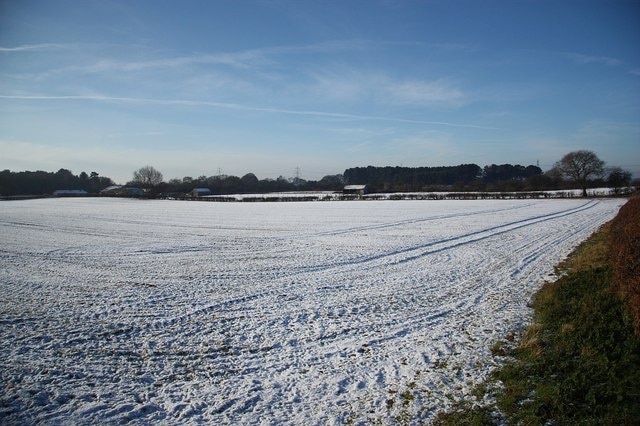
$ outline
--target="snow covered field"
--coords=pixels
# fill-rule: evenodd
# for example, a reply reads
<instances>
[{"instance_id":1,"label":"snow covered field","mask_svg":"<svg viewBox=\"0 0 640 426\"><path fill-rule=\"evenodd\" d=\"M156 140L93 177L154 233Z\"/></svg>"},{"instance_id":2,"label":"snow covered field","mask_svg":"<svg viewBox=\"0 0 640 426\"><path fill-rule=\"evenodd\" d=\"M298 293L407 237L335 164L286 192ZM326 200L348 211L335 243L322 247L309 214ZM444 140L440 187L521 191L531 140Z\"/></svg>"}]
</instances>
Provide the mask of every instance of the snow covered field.
<instances>
[{"instance_id":1,"label":"snow covered field","mask_svg":"<svg viewBox=\"0 0 640 426\"><path fill-rule=\"evenodd\" d=\"M85 198L0 202L0 423L44 423L85 424L133 422L236 424L337 424L379 421L388 425L400 419L427 421L482 381L495 365L489 350L492 343L519 328L531 317L526 303L559 261L602 224L613 217L624 200L384 201L283 203L208 203Z\"/></svg>"}]
</instances>

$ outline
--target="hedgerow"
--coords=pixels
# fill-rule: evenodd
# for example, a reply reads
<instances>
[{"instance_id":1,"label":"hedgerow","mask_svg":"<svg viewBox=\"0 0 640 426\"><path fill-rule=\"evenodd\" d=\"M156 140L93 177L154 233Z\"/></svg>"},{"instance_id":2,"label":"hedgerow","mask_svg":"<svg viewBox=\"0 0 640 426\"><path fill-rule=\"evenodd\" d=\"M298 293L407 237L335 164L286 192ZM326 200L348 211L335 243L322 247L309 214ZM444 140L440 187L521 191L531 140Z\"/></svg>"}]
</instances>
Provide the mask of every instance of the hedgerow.
<instances>
[{"instance_id":1,"label":"hedgerow","mask_svg":"<svg viewBox=\"0 0 640 426\"><path fill-rule=\"evenodd\" d=\"M611 259L613 271L613 284L614 288L628 308L633 322L636 335L640 337L640 196L628 201L621 209L612 223L611 234L612 239L611 250Z\"/></svg>"}]
</instances>

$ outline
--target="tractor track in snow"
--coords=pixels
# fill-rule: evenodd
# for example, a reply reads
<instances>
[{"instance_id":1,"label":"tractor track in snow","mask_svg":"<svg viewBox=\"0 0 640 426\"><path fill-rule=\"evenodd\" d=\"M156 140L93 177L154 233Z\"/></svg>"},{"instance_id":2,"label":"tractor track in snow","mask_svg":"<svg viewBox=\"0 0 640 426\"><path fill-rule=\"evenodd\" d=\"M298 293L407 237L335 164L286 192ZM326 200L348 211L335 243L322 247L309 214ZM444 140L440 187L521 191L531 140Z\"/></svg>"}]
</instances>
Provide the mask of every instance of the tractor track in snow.
<instances>
[{"instance_id":1,"label":"tractor track in snow","mask_svg":"<svg viewBox=\"0 0 640 426\"><path fill-rule=\"evenodd\" d=\"M139 334L143 328L149 327L154 330L172 327L181 322L190 322L209 315L214 312L223 312L237 306L260 300L276 298L281 295L294 292L305 280L306 275L322 274L334 269L341 269L355 267L359 267L363 264L377 262L371 268L382 268L413 261L419 258L470 244L507 233L514 230L573 214L593 207L598 202L589 202L581 206L547 215L543 215L503 224L458 236L413 247L408 247L402 250L386 253L377 254L366 258L349 259L342 262L316 266L304 267L297 271L286 271L280 272L269 278L274 281L293 281L289 283L283 283L267 291L248 293L241 297L222 301L193 310L171 318L165 318L137 328L132 328L125 334ZM562 234L554 243L570 237ZM227 278L250 278L244 275L237 277L232 276ZM264 278L264 273L258 275L254 278Z\"/></svg>"},{"instance_id":2,"label":"tractor track in snow","mask_svg":"<svg viewBox=\"0 0 640 426\"><path fill-rule=\"evenodd\" d=\"M204 203L131 203L108 200L45 200L0 205L1 242L0 355L11 362L0 368L0 380L8 386L1 400L0 419L9 422L43 422L114 423L126 421L235 424L265 422L327 424L356 419L392 424L403 405L396 395L415 387L413 403L407 408L416 419L427 422L436 410L451 404L450 395L463 395L486 376L496 362L489 355L490 343L519 328L527 318L527 302L537 287L567 252L616 213L621 201L543 201L306 203L255 205ZM56 227L58 209L65 223Z\"/></svg>"}]
</instances>

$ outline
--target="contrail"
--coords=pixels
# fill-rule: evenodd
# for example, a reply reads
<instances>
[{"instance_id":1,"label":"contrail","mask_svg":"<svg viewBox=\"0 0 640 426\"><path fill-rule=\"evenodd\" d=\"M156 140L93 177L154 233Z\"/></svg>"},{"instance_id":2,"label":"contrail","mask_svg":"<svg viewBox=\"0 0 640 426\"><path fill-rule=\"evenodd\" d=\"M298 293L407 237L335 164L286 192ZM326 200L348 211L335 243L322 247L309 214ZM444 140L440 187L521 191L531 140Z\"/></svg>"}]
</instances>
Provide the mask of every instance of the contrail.
<instances>
[{"instance_id":1,"label":"contrail","mask_svg":"<svg viewBox=\"0 0 640 426\"><path fill-rule=\"evenodd\" d=\"M13 47L0 47L0 52L19 52L23 51L43 49L56 48L60 48L64 47L63 45L51 43L43 43L39 44L24 45Z\"/></svg>"},{"instance_id":2,"label":"contrail","mask_svg":"<svg viewBox=\"0 0 640 426\"><path fill-rule=\"evenodd\" d=\"M218 108L271 113L278 114L311 116L320 117L339 118L351 120L382 121L413 124L443 126L463 128L469 128L489 130L501 130L500 128L487 126L459 123L436 121L408 119L393 117L374 116L342 113L308 110L294 110L271 107L266 107L250 106L241 104L206 101L172 99L161 99L103 96L92 95L88 96L77 95L59 96L37 95L0 95L0 99L58 101L81 101L114 102L141 103L161 105L175 105L204 106Z\"/></svg>"}]
</instances>

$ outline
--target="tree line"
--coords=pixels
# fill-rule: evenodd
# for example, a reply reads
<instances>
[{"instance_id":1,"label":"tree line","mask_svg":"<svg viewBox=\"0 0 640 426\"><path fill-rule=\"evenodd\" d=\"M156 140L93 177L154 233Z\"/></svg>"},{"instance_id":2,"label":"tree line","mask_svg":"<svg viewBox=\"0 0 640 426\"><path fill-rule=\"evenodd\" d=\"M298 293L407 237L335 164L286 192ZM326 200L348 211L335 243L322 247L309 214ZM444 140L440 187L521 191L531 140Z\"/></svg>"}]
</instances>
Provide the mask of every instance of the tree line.
<instances>
[{"instance_id":1,"label":"tree line","mask_svg":"<svg viewBox=\"0 0 640 426\"><path fill-rule=\"evenodd\" d=\"M585 195L587 186L596 187L607 186L615 189L630 185L631 173L617 167L607 168L594 152L582 150L568 153L547 172L534 165L491 164L482 168L476 164L463 164L456 166L432 167L380 167L372 166L348 168L342 174L328 175L317 181L284 177L260 179L253 173L248 173L241 177L225 175L174 178L165 183L162 173L151 166L145 166L133 172L133 179L126 185L143 188L148 196L172 195L180 196L200 187L209 189L213 194L260 193L296 191L341 191L345 185L367 185L370 192L475 191L493 191L510 192L572 189L578 186ZM13 172L6 170L0 172L0 196L50 194L59 189L81 189L94 194L113 184L111 179L94 172L75 175L67 169L61 169L56 172Z\"/></svg>"},{"instance_id":2,"label":"tree line","mask_svg":"<svg viewBox=\"0 0 640 426\"><path fill-rule=\"evenodd\" d=\"M328 175L319 180L307 180L300 178L288 178L281 176L275 179L270 178L260 179L253 173L247 173L241 177L230 175L201 176L196 178L187 176L181 179L175 178L152 188L156 193L171 194L177 195L187 193L196 188L208 188L215 194L258 193L301 191L341 191L344 186L344 180L342 175ZM133 180L130 184L136 184Z\"/></svg>"},{"instance_id":3,"label":"tree line","mask_svg":"<svg viewBox=\"0 0 640 426\"><path fill-rule=\"evenodd\" d=\"M367 184L372 190L384 192L409 192L443 190L521 190L530 189L531 184L526 182L544 174L538 166L526 166L506 164L498 165L492 164L482 168L476 164L462 164L457 166L437 167L359 167L347 169L344 173L345 182L349 184Z\"/></svg>"},{"instance_id":4,"label":"tree line","mask_svg":"<svg viewBox=\"0 0 640 426\"><path fill-rule=\"evenodd\" d=\"M110 178L101 176L96 172L92 172L88 174L82 171L79 175L75 175L69 170L62 168L56 172L36 171L29 171L13 172L9 170L4 170L0 172L0 195L4 196L52 194L55 190L83 190L89 193L96 193L109 186L114 184Z\"/></svg>"},{"instance_id":5,"label":"tree line","mask_svg":"<svg viewBox=\"0 0 640 426\"><path fill-rule=\"evenodd\" d=\"M151 166L146 166L135 172L132 184L145 184L158 192L183 194L196 187L208 188L215 194L283 192L288 191L339 191L346 185L367 185L370 192L470 191L501 191L505 192L573 189L577 184L585 196L587 186L598 187L607 186L615 189L630 185L631 173L618 167L606 168L605 163L592 151L581 150L568 153L546 173L537 165L490 164L482 168L476 164L463 164L456 166L432 167L378 167L372 166L348 168L343 174L327 175L318 181L282 177L259 180L252 172L241 177L222 175L207 177L172 179L168 183L160 182L163 176ZM157 184L148 185L153 176Z\"/></svg>"},{"instance_id":6,"label":"tree line","mask_svg":"<svg viewBox=\"0 0 640 426\"><path fill-rule=\"evenodd\" d=\"M556 190L578 188L582 189L583 195L587 194L587 187L609 187L616 190L630 185L632 176L630 172L617 167L605 167L605 163L593 151L580 150L567 153L546 173L537 165L526 166L507 164L498 165L494 164L482 168L475 164L464 164L456 166L442 167L359 167L348 169L344 172L344 181L348 184L368 184L371 190L378 192L403 192L436 191L440 190L506 192Z\"/></svg>"}]
</instances>

